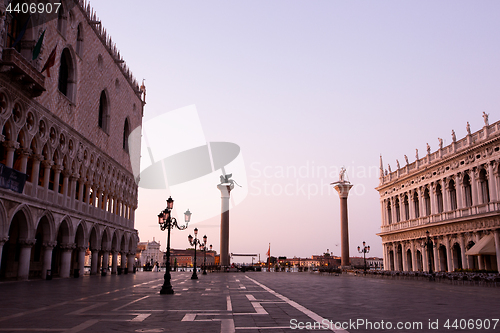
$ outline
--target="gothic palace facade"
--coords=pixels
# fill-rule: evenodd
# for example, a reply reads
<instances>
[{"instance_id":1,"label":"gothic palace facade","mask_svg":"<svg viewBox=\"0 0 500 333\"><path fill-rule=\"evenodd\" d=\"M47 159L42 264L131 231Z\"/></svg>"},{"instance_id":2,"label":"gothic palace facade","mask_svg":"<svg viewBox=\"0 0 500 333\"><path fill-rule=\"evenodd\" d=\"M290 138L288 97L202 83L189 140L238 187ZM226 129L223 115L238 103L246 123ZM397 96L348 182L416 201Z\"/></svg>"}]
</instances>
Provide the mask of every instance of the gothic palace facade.
<instances>
[{"instance_id":1,"label":"gothic palace facade","mask_svg":"<svg viewBox=\"0 0 500 333\"><path fill-rule=\"evenodd\" d=\"M500 267L500 121L490 125L487 114L483 113L484 128L472 134L467 122L467 136L458 141L453 130L451 144L443 148L442 139L439 139L439 149L433 153L427 144L427 155L418 159L418 150L415 162L409 164L405 155L406 165L401 167L397 161L397 170L384 172L381 159L380 185L376 188L380 195L382 218L381 232L377 235L382 237L384 264L385 269L403 271L429 271L429 259L433 270L451 272L457 269L473 269L497 271ZM426 246L427 234L432 243Z\"/></svg>"},{"instance_id":2,"label":"gothic palace facade","mask_svg":"<svg viewBox=\"0 0 500 333\"><path fill-rule=\"evenodd\" d=\"M134 224L134 212L137 207L137 185L133 175L128 140L129 132L142 124L145 90L144 86L139 87L90 5L84 0L65 0L55 18L44 22L39 16L7 11L9 0L0 0L0 146L0 279L13 279L44 278L48 275L66 277L89 270L91 274L117 272L119 267L132 271L138 236ZM85 262L90 263L90 268L85 267Z\"/></svg>"}]
</instances>

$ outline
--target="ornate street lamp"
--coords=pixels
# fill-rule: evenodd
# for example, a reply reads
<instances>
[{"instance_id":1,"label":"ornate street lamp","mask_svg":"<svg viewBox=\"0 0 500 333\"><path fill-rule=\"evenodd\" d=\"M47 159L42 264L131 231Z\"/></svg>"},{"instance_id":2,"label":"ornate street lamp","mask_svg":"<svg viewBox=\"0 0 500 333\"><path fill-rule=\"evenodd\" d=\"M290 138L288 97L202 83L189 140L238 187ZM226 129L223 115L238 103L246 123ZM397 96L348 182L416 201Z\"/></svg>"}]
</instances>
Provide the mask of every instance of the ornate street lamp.
<instances>
[{"instance_id":1,"label":"ornate street lamp","mask_svg":"<svg viewBox=\"0 0 500 333\"><path fill-rule=\"evenodd\" d=\"M206 247L207 241L207 236L205 236L203 237L204 243L205 245L203 246L204 256L204 261L203 275L207 275L206 268L206 255L207 245ZM210 245L210 251L212 251L212 245Z\"/></svg>"},{"instance_id":2,"label":"ornate street lamp","mask_svg":"<svg viewBox=\"0 0 500 333\"><path fill-rule=\"evenodd\" d=\"M158 215L158 222L162 231L166 229L168 230L167 237L166 260L166 271L164 275L164 283L160 291L160 294L175 294L171 284L170 265L170 230L175 227L180 230L186 230L192 214L189 209L184 213L186 225L179 226L176 219L173 217L171 217L171 213L173 206L174 201L170 196L167 202L167 207L162 211Z\"/></svg>"},{"instance_id":3,"label":"ornate street lamp","mask_svg":"<svg viewBox=\"0 0 500 333\"><path fill-rule=\"evenodd\" d=\"M366 274L366 253L369 253L370 249L370 246L365 246L366 244L364 240L363 242L363 249L361 249L359 245L358 248L357 247L359 253L363 253L364 263L364 274Z\"/></svg>"},{"instance_id":4,"label":"ornate street lamp","mask_svg":"<svg viewBox=\"0 0 500 333\"><path fill-rule=\"evenodd\" d=\"M196 270L196 249L197 245L200 245L200 248L206 244L207 237L206 234L203 238L205 243L201 243L199 239L197 238L198 230L196 227L194 230L194 239L190 234L188 237L189 244L195 247L194 250L194 256L193 273L191 277L191 279L198 279L197 273Z\"/></svg>"}]
</instances>

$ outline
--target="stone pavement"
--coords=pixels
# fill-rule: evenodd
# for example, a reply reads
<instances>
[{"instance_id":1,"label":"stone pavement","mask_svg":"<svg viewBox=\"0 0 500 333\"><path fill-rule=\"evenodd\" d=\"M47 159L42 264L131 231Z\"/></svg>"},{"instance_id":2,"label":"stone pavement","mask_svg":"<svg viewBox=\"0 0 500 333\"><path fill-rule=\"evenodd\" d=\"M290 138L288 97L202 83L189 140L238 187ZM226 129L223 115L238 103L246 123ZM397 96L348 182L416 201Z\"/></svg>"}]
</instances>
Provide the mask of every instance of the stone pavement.
<instances>
[{"instance_id":1,"label":"stone pavement","mask_svg":"<svg viewBox=\"0 0 500 333\"><path fill-rule=\"evenodd\" d=\"M352 323L342 329L331 324L320 327L325 331L344 332L451 332L460 330L443 328L446 318L485 320L499 317L500 293L498 288L456 286L417 281L394 281L348 276L324 276L308 273L270 273L258 272L236 273L211 273L196 280L190 280L191 273L177 272L172 273L172 284L176 293L172 295L160 295L159 291L163 282L163 273L151 272L139 272L135 274L115 276L87 276L77 279L58 279L0 283L0 332L225 332L251 333L258 332L305 332L314 330L298 330L300 323L306 328L308 323L321 322ZM380 325L381 320L394 322L419 321L423 323L422 328L404 330L360 327L352 326L353 321L364 319ZM428 329L429 322L439 320L438 330ZM487 332L500 332L500 323L495 329L483 330ZM468 332L480 332L468 328Z\"/></svg>"}]
</instances>

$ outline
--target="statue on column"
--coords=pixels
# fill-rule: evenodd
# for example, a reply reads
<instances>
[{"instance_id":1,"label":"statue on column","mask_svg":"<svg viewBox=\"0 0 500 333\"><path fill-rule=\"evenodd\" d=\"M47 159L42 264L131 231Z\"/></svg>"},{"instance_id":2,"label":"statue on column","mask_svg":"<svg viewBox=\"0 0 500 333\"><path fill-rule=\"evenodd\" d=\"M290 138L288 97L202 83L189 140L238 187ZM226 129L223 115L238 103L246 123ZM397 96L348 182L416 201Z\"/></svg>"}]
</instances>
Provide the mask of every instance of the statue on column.
<instances>
[{"instance_id":1,"label":"statue on column","mask_svg":"<svg viewBox=\"0 0 500 333\"><path fill-rule=\"evenodd\" d=\"M416 160L419 160L418 151L418 149L416 149Z\"/></svg>"},{"instance_id":2,"label":"statue on column","mask_svg":"<svg viewBox=\"0 0 500 333\"><path fill-rule=\"evenodd\" d=\"M229 178L233 177L232 176L232 174L228 174L224 175L221 175L220 178L220 183L221 185L224 184L234 185L235 184L241 187L235 180Z\"/></svg>"},{"instance_id":3,"label":"statue on column","mask_svg":"<svg viewBox=\"0 0 500 333\"><path fill-rule=\"evenodd\" d=\"M430 154L431 153L431 149L429 144L428 143L426 144L427 148L426 146L427 150L427 154Z\"/></svg>"},{"instance_id":4,"label":"statue on column","mask_svg":"<svg viewBox=\"0 0 500 333\"><path fill-rule=\"evenodd\" d=\"M489 124L489 119L488 121L489 115L490 114L486 114L483 110L483 117L485 125L486 126L490 125Z\"/></svg>"},{"instance_id":5,"label":"statue on column","mask_svg":"<svg viewBox=\"0 0 500 333\"><path fill-rule=\"evenodd\" d=\"M439 148L442 149L443 147L443 139L442 138L438 138L439 144Z\"/></svg>"},{"instance_id":6,"label":"statue on column","mask_svg":"<svg viewBox=\"0 0 500 333\"><path fill-rule=\"evenodd\" d=\"M342 166L339 174L339 182L345 182L345 175L346 169L343 167Z\"/></svg>"},{"instance_id":7,"label":"statue on column","mask_svg":"<svg viewBox=\"0 0 500 333\"><path fill-rule=\"evenodd\" d=\"M405 161L406 161L406 165L410 164L409 163L407 155L404 155Z\"/></svg>"},{"instance_id":8,"label":"statue on column","mask_svg":"<svg viewBox=\"0 0 500 333\"><path fill-rule=\"evenodd\" d=\"M452 140L455 144L456 141L456 137L455 132L452 128Z\"/></svg>"},{"instance_id":9,"label":"statue on column","mask_svg":"<svg viewBox=\"0 0 500 333\"><path fill-rule=\"evenodd\" d=\"M400 167L400 164L398 159L396 159L397 168L399 171Z\"/></svg>"},{"instance_id":10,"label":"statue on column","mask_svg":"<svg viewBox=\"0 0 500 333\"><path fill-rule=\"evenodd\" d=\"M466 126L467 134L470 135L471 135L470 125L468 121Z\"/></svg>"}]
</instances>

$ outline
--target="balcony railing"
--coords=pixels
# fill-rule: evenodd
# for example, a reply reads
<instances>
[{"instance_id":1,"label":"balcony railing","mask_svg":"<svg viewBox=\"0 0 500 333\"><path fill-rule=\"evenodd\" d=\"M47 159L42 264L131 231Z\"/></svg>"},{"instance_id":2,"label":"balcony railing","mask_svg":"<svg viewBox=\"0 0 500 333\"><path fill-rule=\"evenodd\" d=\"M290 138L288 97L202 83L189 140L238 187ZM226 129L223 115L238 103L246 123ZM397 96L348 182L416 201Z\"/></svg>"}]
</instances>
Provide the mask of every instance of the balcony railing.
<instances>
[{"instance_id":1,"label":"balcony railing","mask_svg":"<svg viewBox=\"0 0 500 333\"><path fill-rule=\"evenodd\" d=\"M45 77L33 67L31 63L20 54L14 48L8 48L3 50L3 56L0 63L2 70L11 76L13 80L18 82L24 86L26 91L27 91L34 97L40 96L45 90L44 83Z\"/></svg>"}]
</instances>

